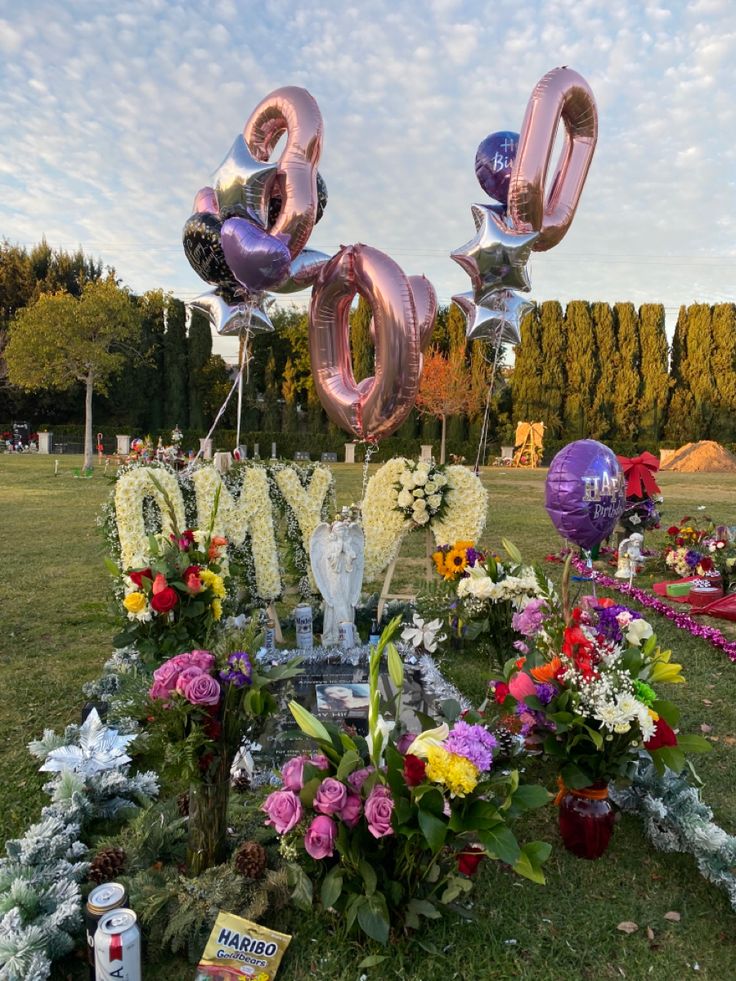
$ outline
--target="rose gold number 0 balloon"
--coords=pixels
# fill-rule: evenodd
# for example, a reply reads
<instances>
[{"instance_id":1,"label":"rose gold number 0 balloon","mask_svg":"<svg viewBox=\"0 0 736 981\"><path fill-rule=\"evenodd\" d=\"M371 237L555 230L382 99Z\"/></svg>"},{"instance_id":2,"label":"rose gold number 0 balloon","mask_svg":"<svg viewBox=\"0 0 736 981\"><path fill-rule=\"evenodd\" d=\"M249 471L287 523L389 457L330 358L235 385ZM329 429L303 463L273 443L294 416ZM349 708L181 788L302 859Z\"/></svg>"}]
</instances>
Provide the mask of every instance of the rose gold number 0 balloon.
<instances>
[{"instance_id":1,"label":"rose gold number 0 balloon","mask_svg":"<svg viewBox=\"0 0 736 981\"><path fill-rule=\"evenodd\" d=\"M596 145L598 124L595 99L587 82L574 70L564 67L551 70L537 84L530 97L521 130L518 149L510 180L508 206L515 227L541 232L533 247L534 251L546 251L561 241L568 230L574 216ZM560 118L566 127L565 142L551 182L549 193L545 201L545 182Z\"/></svg>"},{"instance_id":2,"label":"rose gold number 0 balloon","mask_svg":"<svg viewBox=\"0 0 736 981\"><path fill-rule=\"evenodd\" d=\"M278 89L266 96L253 111L244 128L244 138L253 156L262 161L267 160L282 134L286 132L286 144L278 162L277 180L281 186L282 208L271 232L286 245L293 259L303 250L310 236L315 222L318 201L316 181L317 168L321 153L323 130L322 116L314 98L303 88L289 86Z\"/></svg>"},{"instance_id":3,"label":"rose gold number 0 balloon","mask_svg":"<svg viewBox=\"0 0 736 981\"><path fill-rule=\"evenodd\" d=\"M342 248L324 267L313 291L309 315L309 337L311 361L316 390L330 420L360 439L378 440L390 434L405 420L415 402L422 368L421 350L429 340L436 313L436 296L433 287L424 277L408 277L390 257L369 246L359 244ZM349 336L350 306L356 292L365 298L372 308L375 349L375 375L356 384L351 363Z\"/></svg>"}]
</instances>

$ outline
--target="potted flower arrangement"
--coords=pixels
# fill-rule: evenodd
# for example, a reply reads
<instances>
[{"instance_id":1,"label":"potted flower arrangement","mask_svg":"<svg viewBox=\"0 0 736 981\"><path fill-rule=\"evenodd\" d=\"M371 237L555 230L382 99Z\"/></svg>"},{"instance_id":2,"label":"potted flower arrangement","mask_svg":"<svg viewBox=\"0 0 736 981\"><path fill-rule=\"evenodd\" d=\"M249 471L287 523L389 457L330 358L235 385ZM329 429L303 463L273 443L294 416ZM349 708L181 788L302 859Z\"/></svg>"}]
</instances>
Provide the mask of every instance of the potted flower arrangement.
<instances>
[{"instance_id":1,"label":"potted flower arrangement","mask_svg":"<svg viewBox=\"0 0 736 981\"><path fill-rule=\"evenodd\" d=\"M483 857L498 859L535 882L544 882L540 867L551 849L542 841L519 845L508 822L520 812L546 803L547 793L540 787L520 785L518 771L495 766L496 741L485 719L478 712L445 721L428 719L424 732L404 732L400 721L403 663L391 639L399 624L398 617L387 627L371 654L368 735L366 739L324 723L294 702L289 706L300 729L315 742L315 754L291 758L281 770L282 787L270 794L261 808L281 839L281 852L287 859L296 902L308 909L317 895L323 907L337 911L349 930L355 925L371 938L387 944L390 928L418 928L421 918L434 919L472 889L472 876ZM397 693L390 708L393 719L383 714L378 685L380 662L386 653L389 673Z\"/></svg>"},{"instance_id":2,"label":"potted flower arrangement","mask_svg":"<svg viewBox=\"0 0 736 981\"><path fill-rule=\"evenodd\" d=\"M614 779L631 776L642 752L648 755L661 773L666 765L677 772L684 768L686 752L707 752L711 745L700 736L676 733L679 714L676 706L658 694L657 685L682 683L681 666L671 661L671 652L661 650L650 624L638 613L607 599L586 598L587 602L571 609L551 591L529 603L514 625L524 636L522 657L508 662L502 675L491 683L496 704L514 715L522 735L537 745L558 767L560 831L566 848L582 858L597 859L607 848L613 829L614 812L608 798L608 784ZM568 594L569 560L563 582L563 597Z\"/></svg>"},{"instance_id":3,"label":"potted flower arrangement","mask_svg":"<svg viewBox=\"0 0 736 981\"><path fill-rule=\"evenodd\" d=\"M229 578L225 573L227 539L212 534L212 529L178 529L173 509L169 507L173 530L168 538L160 534L149 536L149 563L143 568L121 570L110 558L105 561L115 580L114 588L119 610L125 617L125 626L113 640L118 647L135 646L145 662L157 662L161 657L211 645L216 627L222 618L228 594ZM217 501L213 510L213 519L217 509Z\"/></svg>"},{"instance_id":4,"label":"potted flower arrangement","mask_svg":"<svg viewBox=\"0 0 736 981\"><path fill-rule=\"evenodd\" d=\"M163 783L174 789L188 788L188 843L187 866L192 875L200 873L223 859L231 766L245 736L256 737L261 730L266 719L277 707L273 686L300 673L298 658L282 666L261 667L255 664L250 652L258 647L258 628L252 624L245 632L233 634L217 653L198 649L178 654L162 663L153 673L152 683L139 707L138 713L144 733L136 745L147 759L154 763ZM244 649L232 649L236 643Z\"/></svg>"}]
</instances>

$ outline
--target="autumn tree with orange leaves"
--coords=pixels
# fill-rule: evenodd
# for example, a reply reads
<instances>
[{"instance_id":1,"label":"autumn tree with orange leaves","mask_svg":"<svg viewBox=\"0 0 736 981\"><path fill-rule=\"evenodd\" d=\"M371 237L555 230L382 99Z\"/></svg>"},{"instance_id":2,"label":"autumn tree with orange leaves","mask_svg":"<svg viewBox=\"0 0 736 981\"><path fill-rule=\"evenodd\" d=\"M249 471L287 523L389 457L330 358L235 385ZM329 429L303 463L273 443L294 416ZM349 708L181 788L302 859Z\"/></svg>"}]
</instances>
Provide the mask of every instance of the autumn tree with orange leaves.
<instances>
[{"instance_id":1,"label":"autumn tree with orange leaves","mask_svg":"<svg viewBox=\"0 0 736 981\"><path fill-rule=\"evenodd\" d=\"M416 407L420 413L434 416L442 421L441 437L440 463L445 464L446 425L447 417L463 413L472 415L479 410L483 394L474 383L470 369L466 362L464 349L459 346L451 350L449 355L444 355L435 347L425 355L423 371L416 401Z\"/></svg>"}]
</instances>

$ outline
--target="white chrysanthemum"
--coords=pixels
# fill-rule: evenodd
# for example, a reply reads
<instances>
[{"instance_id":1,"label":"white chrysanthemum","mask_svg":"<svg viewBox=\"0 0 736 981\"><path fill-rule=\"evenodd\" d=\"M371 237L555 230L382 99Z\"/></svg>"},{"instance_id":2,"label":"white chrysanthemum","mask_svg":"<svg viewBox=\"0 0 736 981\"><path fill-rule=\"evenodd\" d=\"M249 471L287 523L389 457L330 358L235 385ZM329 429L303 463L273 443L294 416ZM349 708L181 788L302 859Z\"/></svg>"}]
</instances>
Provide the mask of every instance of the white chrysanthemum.
<instances>
[{"instance_id":1,"label":"white chrysanthemum","mask_svg":"<svg viewBox=\"0 0 736 981\"><path fill-rule=\"evenodd\" d=\"M398 494L397 502L400 507L408 507L412 505L413 501L413 496L411 492L405 489Z\"/></svg>"},{"instance_id":2,"label":"white chrysanthemum","mask_svg":"<svg viewBox=\"0 0 736 981\"><path fill-rule=\"evenodd\" d=\"M415 485L415 481L414 474L410 471L406 470L400 475L399 480L402 486L406 488L411 488Z\"/></svg>"},{"instance_id":3,"label":"white chrysanthemum","mask_svg":"<svg viewBox=\"0 0 736 981\"><path fill-rule=\"evenodd\" d=\"M414 475L414 482L415 486L419 487L423 487L426 483L428 478L427 471L417 469Z\"/></svg>"}]
</instances>

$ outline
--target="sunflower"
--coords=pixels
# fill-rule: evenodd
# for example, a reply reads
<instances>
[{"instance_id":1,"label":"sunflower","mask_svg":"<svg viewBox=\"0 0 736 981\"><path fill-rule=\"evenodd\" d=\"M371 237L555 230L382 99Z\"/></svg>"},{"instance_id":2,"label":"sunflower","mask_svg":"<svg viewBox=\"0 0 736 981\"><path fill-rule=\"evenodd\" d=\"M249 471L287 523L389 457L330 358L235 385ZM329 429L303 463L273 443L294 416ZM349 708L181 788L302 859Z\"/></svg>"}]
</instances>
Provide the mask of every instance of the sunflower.
<instances>
[{"instance_id":1,"label":"sunflower","mask_svg":"<svg viewBox=\"0 0 736 981\"><path fill-rule=\"evenodd\" d=\"M447 554L445 558L445 568L446 566L445 578L453 578L463 572L467 565L467 552L465 548L458 547L460 543L457 543Z\"/></svg>"}]
</instances>

